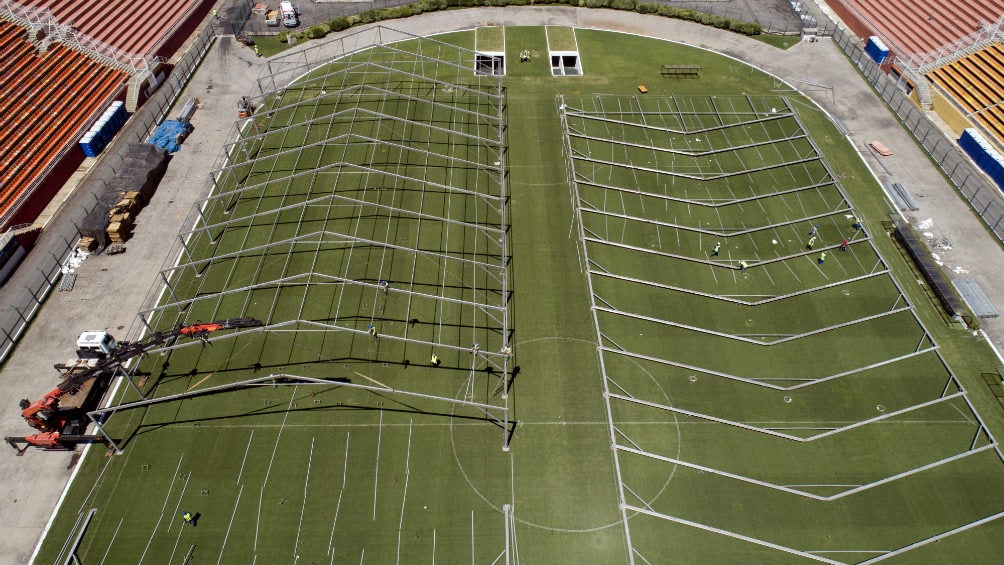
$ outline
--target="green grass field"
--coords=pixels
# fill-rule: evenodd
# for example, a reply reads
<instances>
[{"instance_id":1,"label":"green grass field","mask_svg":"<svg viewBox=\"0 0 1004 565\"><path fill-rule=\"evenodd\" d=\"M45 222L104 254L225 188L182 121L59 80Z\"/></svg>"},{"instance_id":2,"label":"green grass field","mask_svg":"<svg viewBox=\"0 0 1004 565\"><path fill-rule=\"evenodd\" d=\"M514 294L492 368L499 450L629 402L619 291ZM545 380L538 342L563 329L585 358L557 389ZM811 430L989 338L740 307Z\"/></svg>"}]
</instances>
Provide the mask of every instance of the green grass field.
<instances>
[{"instance_id":1,"label":"green grass field","mask_svg":"<svg viewBox=\"0 0 1004 565\"><path fill-rule=\"evenodd\" d=\"M1004 416L981 377L996 365L986 345L943 319L886 230L889 207L850 143L805 98L776 94L776 80L730 59L682 46L613 32L535 28L493 28L491 43L506 46L506 78L475 76L474 31L362 49L327 65L304 67L295 82L265 92L201 209L158 305L142 315L156 327L241 316L260 318L266 329L214 334L208 344L178 342L141 362L147 398L172 399L114 413L106 427L125 449L120 456L91 448L37 559L60 564L73 552L82 563L281 563L580 564L997 563L1004 552L1004 462L991 436L1004 433ZM547 41L572 39L580 52L583 76L551 77ZM700 79L662 79L658 70L666 62L702 65ZM181 522L183 509L200 515L196 528ZM138 400L123 386L116 402Z\"/></svg>"}]
</instances>

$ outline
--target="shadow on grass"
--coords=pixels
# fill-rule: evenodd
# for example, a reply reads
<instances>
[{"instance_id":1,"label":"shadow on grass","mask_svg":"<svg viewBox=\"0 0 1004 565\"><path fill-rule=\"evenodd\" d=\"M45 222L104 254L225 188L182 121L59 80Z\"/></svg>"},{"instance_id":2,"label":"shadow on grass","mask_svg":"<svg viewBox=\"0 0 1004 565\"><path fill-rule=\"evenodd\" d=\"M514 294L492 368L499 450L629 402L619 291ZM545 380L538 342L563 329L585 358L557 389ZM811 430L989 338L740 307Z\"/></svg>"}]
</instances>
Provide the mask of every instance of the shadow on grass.
<instances>
[{"instance_id":1,"label":"shadow on grass","mask_svg":"<svg viewBox=\"0 0 1004 565\"><path fill-rule=\"evenodd\" d=\"M348 406L339 402L333 405L289 409L280 405L263 407L241 412L201 418L195 418L139 425L126 436L116 441L123 449L137 437L149 432L176 425L190 424L197 425L203 422L255 416L265 416L287 412L302 412L345 409L350 410L384 410L392 412L418 414L487 422L501 428L503 424L486 416L467 416L435 411L426 411L395 398L390 397L378 391L369 390L372 395L400 405L403 408L386 408L381 401L378 406ZM470 368L462 366L451 367L442 365L435 367L430 364L412 364L408 358L400 362L384 362L399 365L404 369L411 367L424 367L428 370L469 372ZM199 373L194 370L166 379L163 372L147 393L148 397L160 384L167 384L179 378L194 376ZM317 391L312 391L308 396L312 396L340 388L336 383L352 383L351 379L344 377L327 379L333 386ZM370 363L370 359L345 358L334 361L318 361L304 364L330 363L334 362L345 363ZM255 372L265 369L288 369L290 364L279 364L264 366L258 362L250 367ZM521 368L517 364L510 373L508 390L511 392ZM240 389L234 388L201 394L196 390L192 396L208 396L233 392ZM476 370L490 376L496 376L497 370L488 364L485 368ZM499 382L491 396L498 396L504 386L503 377L498 373ZM247 371L248 366L214 371L220 373L239 371ZM507 434L510 439L514 432L517 421L511 421Z\"/></svg>"},{"instance_id":2,"label":"shadow on grass","mask_svg":"<svg viewBox=\"0 0 1004 565\"><path fill-rule=\"evenodd\" d=\"M405 414L416 414L436 417L453 418L470 421L479 421L486 422L502 429L504 424L487 416L461 415L445 412L423 410L375 391L369 391L375 396L401 405L401 407L385 407L381 401L378 406L351 406L338 403L326 406L313 406L301 408L290 408L286 405L269 406L238 413L207 417L178 420L153 424L141 424L126 436L116 441L120 448L124 449L135 439L145 434L169 427L189 424L194 426L206 422L258 416L267 416L286 413L306 413L310 412L339 410L364 411L382 411ZM507 434L510 438L519 422L511 420ZM349 379L332 379L332 382L350 382ZM320 392L322 393L340 388L333 386ZM231 390L215 392L211 394L229 393ZM318 395L315 391L310 396Z\"/></svg>"}]
</instances>

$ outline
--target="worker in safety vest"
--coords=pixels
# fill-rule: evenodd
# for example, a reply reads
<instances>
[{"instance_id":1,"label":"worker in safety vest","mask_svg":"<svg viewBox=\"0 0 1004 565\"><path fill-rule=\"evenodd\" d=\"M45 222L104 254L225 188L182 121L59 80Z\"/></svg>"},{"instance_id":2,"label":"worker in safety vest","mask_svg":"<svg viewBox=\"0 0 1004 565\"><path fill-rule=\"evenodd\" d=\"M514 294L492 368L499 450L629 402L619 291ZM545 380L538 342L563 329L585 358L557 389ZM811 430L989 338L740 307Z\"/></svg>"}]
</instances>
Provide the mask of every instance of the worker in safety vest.
<instances>
[{"instance_id":1,"label":"worker in safety vest","mask_svg":"<svg viewBox=\"0 0 1004 565\"><path fill-rule=\"evenodd\" d=\"M185 510L182 514L183 519L185 524L189 524L195 527L195 516L191 513Z\"/></svg>"}]
</instances>

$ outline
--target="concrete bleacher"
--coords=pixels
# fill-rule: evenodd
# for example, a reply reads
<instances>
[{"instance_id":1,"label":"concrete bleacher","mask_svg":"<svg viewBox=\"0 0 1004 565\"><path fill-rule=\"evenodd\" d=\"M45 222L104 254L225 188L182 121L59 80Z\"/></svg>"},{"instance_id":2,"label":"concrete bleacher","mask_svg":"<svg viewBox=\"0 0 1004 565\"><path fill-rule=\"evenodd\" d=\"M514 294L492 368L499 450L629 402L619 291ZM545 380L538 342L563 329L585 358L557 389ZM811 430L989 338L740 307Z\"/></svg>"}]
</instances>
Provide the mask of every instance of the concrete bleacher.
<instances>
[{"instance_id":1,"label":"concrete bleacher","mask_svg":"<svg viewBox=\"0 0 1004 565\"><path fill-rule=\"evenodd\" d=\"M1004 0L839 0L841 4L871 28L873 34L884 36L892 45L893 50L899 54L926 53L958 40L979 30L982 25L993 23L1004 13ZM855 33L862 33L855 28Z\"/></svg>"},{"instance_id":2,"label":"concrete bleacher","mask_svg":"<svg viewBox=\"0 0 1004 565\"><path fill-rule=\"evenodd\" d=\"M31 8L46 8L60 24L71 25L78 32L128 53L170 56L193 29L189 24L202 20L215 0L103 0L99 2L89 2L77 0L19 0L19 4Z\"/></svg>"},{"instance_id":3,"label":"concrete bleacher","mask_svg":"<svg viewBox=\"0 0 1004 565\"><path fill-rule=\"evenodd\" d=\"M999 142L1004 143L1004 84L1004 47L999 42L950 64L941 67L926 75L957 101L971 119L978 122L997 137Z\"/></svg>"},{"instance_id":4,"label":"concrete bleacher","mask_svg":"<svg viewBox=\"0 0 1004 565\"><path fill-rule=\"evenodd\" d=\"M999 43L993 43L1004 17L1004 0L838 0L828 4L862 40L877 34L891 50L890 65L914 80L918 88L927 86L928 82L918 80L922 75L940 87L940 91L962 110L959 119L977 121L1000 142L1004 142L1004 105L999 106L1004 90L1004 52ZM919 91L920 104L930 109L931 97Z\"/></svg>"},{"instance_id":5,"label":"concrete bleacher","mask_svg":"<svg viewBox=\"0 0 1004 565\"><path fill-rule=\"evenodd\" d=\"M0 20L0 103L5 126L0 129L0 225L32 221L84 159L77 143L79 136L114 98L124 98L128 82L132 82L134 93L143 87L142 80L155 72L156 57L170 58L205 19L216 0L104 0L96 3L77 0L21 0L3 5L7 17ZM38 31L40 42L28 41L26 27ZM138 72L136 80L130 81L128 73ZM141 103L139 95L129 100Z\"/></svg>"},{"instance_id":6,"label":"concrete bleacher","mask_svg":"<svg viewBox=\"0 0 1004 565\"><path fill-rule=\"evenodd\" d=\"M0 218L9 219L15 208L44 172L52 167L66 147L75 145L77 138L89 125L95 114L124 90L127 76L124 72L103 65L83 54L55 44L42 54L28 38L25 30L10 22L0 20L0 75L5 77L0 95L0 115L5 116L4 127L0 129Z\"/></svg>"}]
</instances>

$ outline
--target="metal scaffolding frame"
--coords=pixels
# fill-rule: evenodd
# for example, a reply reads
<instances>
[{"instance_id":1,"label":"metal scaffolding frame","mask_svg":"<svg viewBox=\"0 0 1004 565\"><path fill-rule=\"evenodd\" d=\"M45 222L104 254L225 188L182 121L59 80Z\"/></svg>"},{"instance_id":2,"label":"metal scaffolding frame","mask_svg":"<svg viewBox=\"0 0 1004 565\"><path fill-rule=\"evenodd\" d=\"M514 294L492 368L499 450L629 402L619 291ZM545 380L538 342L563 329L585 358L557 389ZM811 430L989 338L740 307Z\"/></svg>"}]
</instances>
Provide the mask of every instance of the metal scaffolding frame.
<instances>
[{"instance_id":1,"label":"metal scaffolding frame","mask_svg":"<svg viewBox=\"0 0 1004 565\"><path fill-rule=\"evenodd\" d=\"M504 95L500 79L473 74L473 51L378 26L268 62L250 99L256 108L253 118L236 120L235 139L224 147L225 161L211 173L212 191L193 206L192 222L177 235L177 259L159 272L158 299L140 311L139 320L148 330L218 315L256 317L264 322L267 335L297 335L301 332L330 332L345 348L336 352L317 352L318 358L364 361L386 366L403 364L383 351L397 347L422 348L449 359L441 371L450 371L466 391L462 398L451 398L423 389L422 382L371 386L289 372L115 406L91 413L94 420L127 408L224 390L275 383L325 384L443 401L474 411L503 429L502 447L507 451L513 430L509 397L513 357L510 301ZM194 345L186 342L148 352L153 355Z\"/></svg>"},{"instance_id":2,"label":"metal scaffolding frame","mask_svg":"<svg viewBox=\"0 0 1004 565\"><path fill-rule=\"evenodd\" d=\"M808 255L838 247L831 242L808 251L783 254L772 250L743 262L699 252L702 239L748 238L756 250L758 241L769 243L779 230L800 240L806 235L793 226L855 218L853 206L785 97L782 108L765 107L764 101L745 97L675 98L595 97L590 100L596 107L588 110L586 98L575 102L559 97L574 227L580 240L581 268L586 275L599 350L599 361L630 563L648 561L632 543L629 516L640 514L697 528L826 563L842 563L814 552L793 548L656 511L632 486L621 470L620 456L639 457L820 501L832 501L980 453L991 452L1004 461L998 442L983 422L908 297L867 235L859 230L852 245L866 246L876 258L874 264L858 261L851 271L844 269L837 280L769 295L722 295L713 288L690 288L661 281L651 274L628 275L592 256L590 252L605 249L738 272L744 269L811 259ZM933 406L958 402L974 430L971 439L950 453L933 453L925 462L823 495L792 485L778 484L665 453L662 439L636 437L614 417L613 403L716 423L741 432L754 432L803 444L855 430ZM668 398L658 399L619 378L612 365L617 359L661 365L777 391L803 389L923 356L934 357L946 384L925 400L908 399L891 409L876 405L878 415L820 427L766 427L675 405ZM893 315L910 315L920 338L914 347L890 354L890 358L814 378L754 378L681 363L662 353L642 353L623 346L605 331L600 316L713 335L764 348ZM630 288L674 292L746 307L855 284L867 284L878 277L887 278L897 297L883 311L880 306L868 315L849 316L843 321L784 335L744 335L685 324L641 311L630 301ZM898 549L880 552L866 562L876 562L1004 516L1004 512L985 516ZM718 211L726 207L752 205L765 221L753 225L725 226ZM761 199L797 197L801 213L783 220L774 219L760 203ZM719 226L663 220L647 204L662 212L673 206L717 220ZM695 245L675 253L662 250L660 229ZM720 183L697 195L673 184L680 179ZM823 190L833 191L823 197L822 212L808 212L801 197ZM800 186L782 189L774 185L752 183L750 174L769 182L776 171ZM755 138L743 139L742 130L759 127L774 120L789 122L772 134L763 128ZM602 293L596 286L603 280L629 286L621 293ZM729 179L750 181L750 196L737 194ZM697 158L727 154L734 169L725 170L720 160L709 159L705 166ZM650 240L628 235L628 224L646 232ZM626 197L641 203L630 213Z\"/></svg>"},{"instance_id":3,"label":"metal scaffolding frame","mask_svg":"<svg viewBox=\"0 0 1004 565\"><path fill-rule=\"evenodd\" d=\"M343 380L339 381L291 374L279 373L236 382L213 386L176 394L124 403L88 412L87 415L96 429L119 454L123 452L119 445L105 429L103 424L109 416L122 411L168 402L249 388L308 385L330 387L335 386L388 394L392 394L445 402L457 406L472 408L482 413L488 420L505 429L508 425L505 419L505 409L495 405L393 388L375 381L376 385L359 384Z\"/></svg>"}]
</instances>

